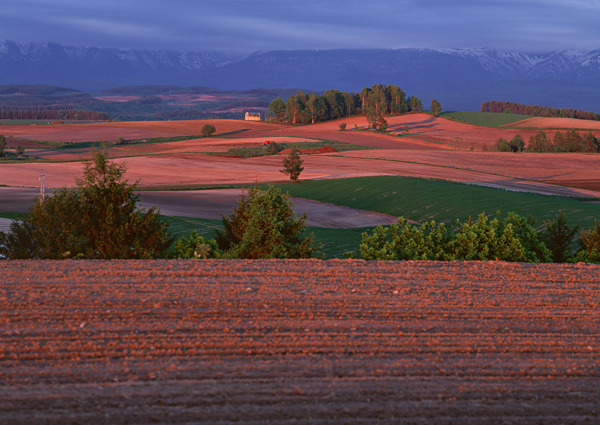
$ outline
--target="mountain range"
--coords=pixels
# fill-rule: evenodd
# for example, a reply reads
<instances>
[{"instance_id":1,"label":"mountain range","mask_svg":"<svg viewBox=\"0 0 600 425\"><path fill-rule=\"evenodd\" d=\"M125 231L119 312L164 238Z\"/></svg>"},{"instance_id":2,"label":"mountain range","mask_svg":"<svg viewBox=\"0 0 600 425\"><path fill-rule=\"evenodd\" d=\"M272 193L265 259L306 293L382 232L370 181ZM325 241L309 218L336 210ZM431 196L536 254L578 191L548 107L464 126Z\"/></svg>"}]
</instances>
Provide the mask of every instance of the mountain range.
<instances>
[{"instance_id":1,"label":"mountain range","mask_svg":"<svg viewBox=\"0 0 600 425\"><path fill-rule=\"evenodd\" d=\"M408 94L422 97L425 107L435 97L446 110L478 110L482 101L497 100L600 112L600 50L584 51L568 50L535 54L487 49L357 49L264 51L241 55L213 52L137 50L66 46L54 43L22 43L0 40L0 85L39 84L67 87L92 93L118 86L147 85L209 86L223 90L244 90L258 88L300 88L306 91L321 91L329 89L356 91L374 84L396 84Z\"/></svg>"}]
</instances>

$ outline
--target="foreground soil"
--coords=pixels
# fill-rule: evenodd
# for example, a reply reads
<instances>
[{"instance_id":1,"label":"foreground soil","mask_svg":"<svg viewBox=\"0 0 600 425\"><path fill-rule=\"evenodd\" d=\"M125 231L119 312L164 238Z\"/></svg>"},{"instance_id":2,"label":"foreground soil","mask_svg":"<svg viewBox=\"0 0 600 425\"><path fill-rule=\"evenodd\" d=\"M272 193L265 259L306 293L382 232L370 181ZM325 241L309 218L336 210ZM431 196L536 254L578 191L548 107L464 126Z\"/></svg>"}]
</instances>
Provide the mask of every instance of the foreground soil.
<instances>
[{"instance_id":1,"label":"foreground soil","mask_svg":"<svg viewBox=\"0 0 600 425\"><path fill-rule=\"evenodd\" d=\"M496 263L368 262L354 260L240 261L16 261L4 262L0 294L0 419L9 424L244 423L248 424L335 423L469 424L508 423L573 424L599 422L600 342L600 267L587 265L544 265Z\"/></svg>"}]
</instances>

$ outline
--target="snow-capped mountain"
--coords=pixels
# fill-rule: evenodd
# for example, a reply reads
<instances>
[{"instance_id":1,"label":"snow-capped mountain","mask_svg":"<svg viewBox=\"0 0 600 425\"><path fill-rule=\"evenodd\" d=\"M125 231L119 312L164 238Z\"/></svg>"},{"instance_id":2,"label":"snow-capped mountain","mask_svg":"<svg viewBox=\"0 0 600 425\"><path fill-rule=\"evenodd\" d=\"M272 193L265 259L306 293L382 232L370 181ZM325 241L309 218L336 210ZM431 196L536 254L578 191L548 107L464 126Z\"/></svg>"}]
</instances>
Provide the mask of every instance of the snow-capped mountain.
<instances>
[{"instance_id":1,"label":"snow-capped mountain","mask_svg":"<svg viewBox=\"0 0 600 425\"><path fill-rule=\"evenodd\" d=\"M266 51L245 55L234 55L216 52L134 50L63 46L55 43L20 43L5 41L0 43L0 84L47 84L91 91L126 85L161 85L165 84L210 86L221 89L284 88L300 87L307 91L333 89L356 91L374 84L396 84L409 94L422 97L426 105L432 98L437 98L445 109L479 110L480 102L490 100L507 100L524 103L600 111L600 50L584 51L570 50L540 53L530 53L484 49L365 49Z\"/></svg>"}]
</instances>

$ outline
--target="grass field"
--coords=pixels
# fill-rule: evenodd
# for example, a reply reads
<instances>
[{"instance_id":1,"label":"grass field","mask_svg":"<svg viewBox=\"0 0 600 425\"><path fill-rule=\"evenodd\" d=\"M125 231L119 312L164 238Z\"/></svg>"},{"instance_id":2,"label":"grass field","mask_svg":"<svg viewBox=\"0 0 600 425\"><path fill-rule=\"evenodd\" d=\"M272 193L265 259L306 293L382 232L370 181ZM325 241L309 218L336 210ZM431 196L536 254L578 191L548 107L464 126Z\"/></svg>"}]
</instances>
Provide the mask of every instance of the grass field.
<instances>
[{"instance_id":1,"label":"grass field","mask_svg":"<svg viewBox=\"0 0 600 425\"><path fill-rule=\"evenodd\" d=\"M316 243L320 244L319 251L323 254L325 259L336 258L343 258L345 253L356 251L358 252L362 233L373 230L370 228L340 229L334 229L315 227L307 227L306 234L314 233ZM222 228L222 221L196 218L162 216L162 218L169 223L169 230L173 236L178 237L187 236L190 232L195 231L200 235L207 238L214 238L216 229Z\"/></svg>"},{"instance_id":2,"label":"grass field","mask_svg":"<svg viewBox=\"0 0 600 425\"><path fill-rule=\"evenodd\" d=\"M565 213L570 225L585 228L591 227L596 219L600 219L600 205L571 198L555 197L507 191L457 183L400 177L367 177L346 179L309 181L303 181L298 184L289 184L281 185L282 191L292 196L315 200L398 216L420 222L431 220L453 224L457 219L465 220L470 216L474 218L482 211L491 216L500 210L502 218L511 210L523 216L531 214L541 229L543 220L554 218L559 211ZM321 244L321 251L326 258L342 258L346 252L358 250L362 233L372 228L340 229L308 227L308 234L314 231L316 242ZM214 238L216 229L221 228L222 221L197 218L161 216L169 223L169 230L176 237L185 236L194 230L204 237ZM16 219L23 217L23 214L7 213L0 213L0 217Z\"/></svg>"},{"instance_id":3,"label":"grass field","mask_svg":"<svg viewBox=\"0 0 600 425\"><path fill-rule=\"evenodd\" d=\"M279 143L282 149L287 149L287 148L300 150L307 149L317 149L326 146L330 146L339 152L355 150L370 150L376 148L336 141L323 139L323 140L312 142L293 142ZM245 158L272 155L263 147L243 147L241 148L232 148L225 152L218 152L210 153L211 155L224 156L237 156Z\"/></svg>"},{"instance_id":4,"label":"grass field","mask_svg":"<svg viewBox=\"0 0 600 425\"><path fill-rule=\"evenodd\" d=\"M498 127L504 125L511 124L528 118L532 118L532 116L513 114L482 112L446 111L448 112L440 112L440 117L453 120L475 125L487 127Z\"/></svg>"},{"instance_id":5,"label":"grass field","mask_svg":"<svg viewBox=\"0 0 600 425\"><path fill-rule=\"evenodd\" d=\"M553 218L560 210L565 213L571 225L586 227L593 226L595 218L600 218L600 205L584 202L576 199L507 191L496 189L449 182L390 176L326 180L303 181L298 184L286 184L281 186L283 193L288 192L291 196L310 199L403 217L420 222L434 219L437 222L454 223L456 219L465 220L470 216L475 218L479 213L494 214L499 210L504 214L513 211L524 216L531 214L541 224L543 220Z\"/></svg>"}]
</instances>

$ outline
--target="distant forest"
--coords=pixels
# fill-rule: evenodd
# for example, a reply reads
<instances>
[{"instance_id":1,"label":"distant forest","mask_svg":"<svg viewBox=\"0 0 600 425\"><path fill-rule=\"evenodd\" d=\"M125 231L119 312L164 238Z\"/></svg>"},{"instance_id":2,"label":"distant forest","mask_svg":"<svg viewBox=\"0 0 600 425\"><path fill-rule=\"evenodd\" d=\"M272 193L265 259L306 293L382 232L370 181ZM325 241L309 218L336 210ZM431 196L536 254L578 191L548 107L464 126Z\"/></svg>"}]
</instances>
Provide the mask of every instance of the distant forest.
<instances>
[{"instance_id":1,"label":"distant forest","mask_svg":"<svg viewBox=\"0 0 600 425\"><path fill-rule=\"evenodd\" d=\"M385 86L381 84L363 88L360 93L352 93L335 90L327 90L321 95L315 93L307 94L300 91L288 98L285 103L280 97L272 101L269 106L270 117L277 121L287 121L294 124L303 123L313 123L336 119L361 113L365 115L369 124L376 128L381 129L387 125L382 116L393 114L398 114L411 111L423 111L423 104L421 99L414 96L408 97L402 89L393 85Z\"/></svg>"},{"instance_id":2,"label":"distant forest","mask_svg":"<svg viewBox=\"0 0 600 425\"><path fill-rule=\"evenodd\" d=\"M525 105L512 102L498 101L489 101L481 103L481 112L485 112L502 113L507 112L515 114L527 115L539 117L572 118L591 120L600 120L600 114L592 112L570 109L560 109L551 107L536 105Z\"/></svg>"},{"instance_id":3,"label":"distant forest","mask_svg":"<svg viewBox=\"0 0 600 425\"><path fill-rule=\"evenodd\" d=\"M17 110L2 108L0 108L0 119L5 120L49 120L54 121L71 120L104 121L108 120L108 115L102 112L75 110L54 110L48 109L26 110Z\"/></svg>"}]
</instances>

